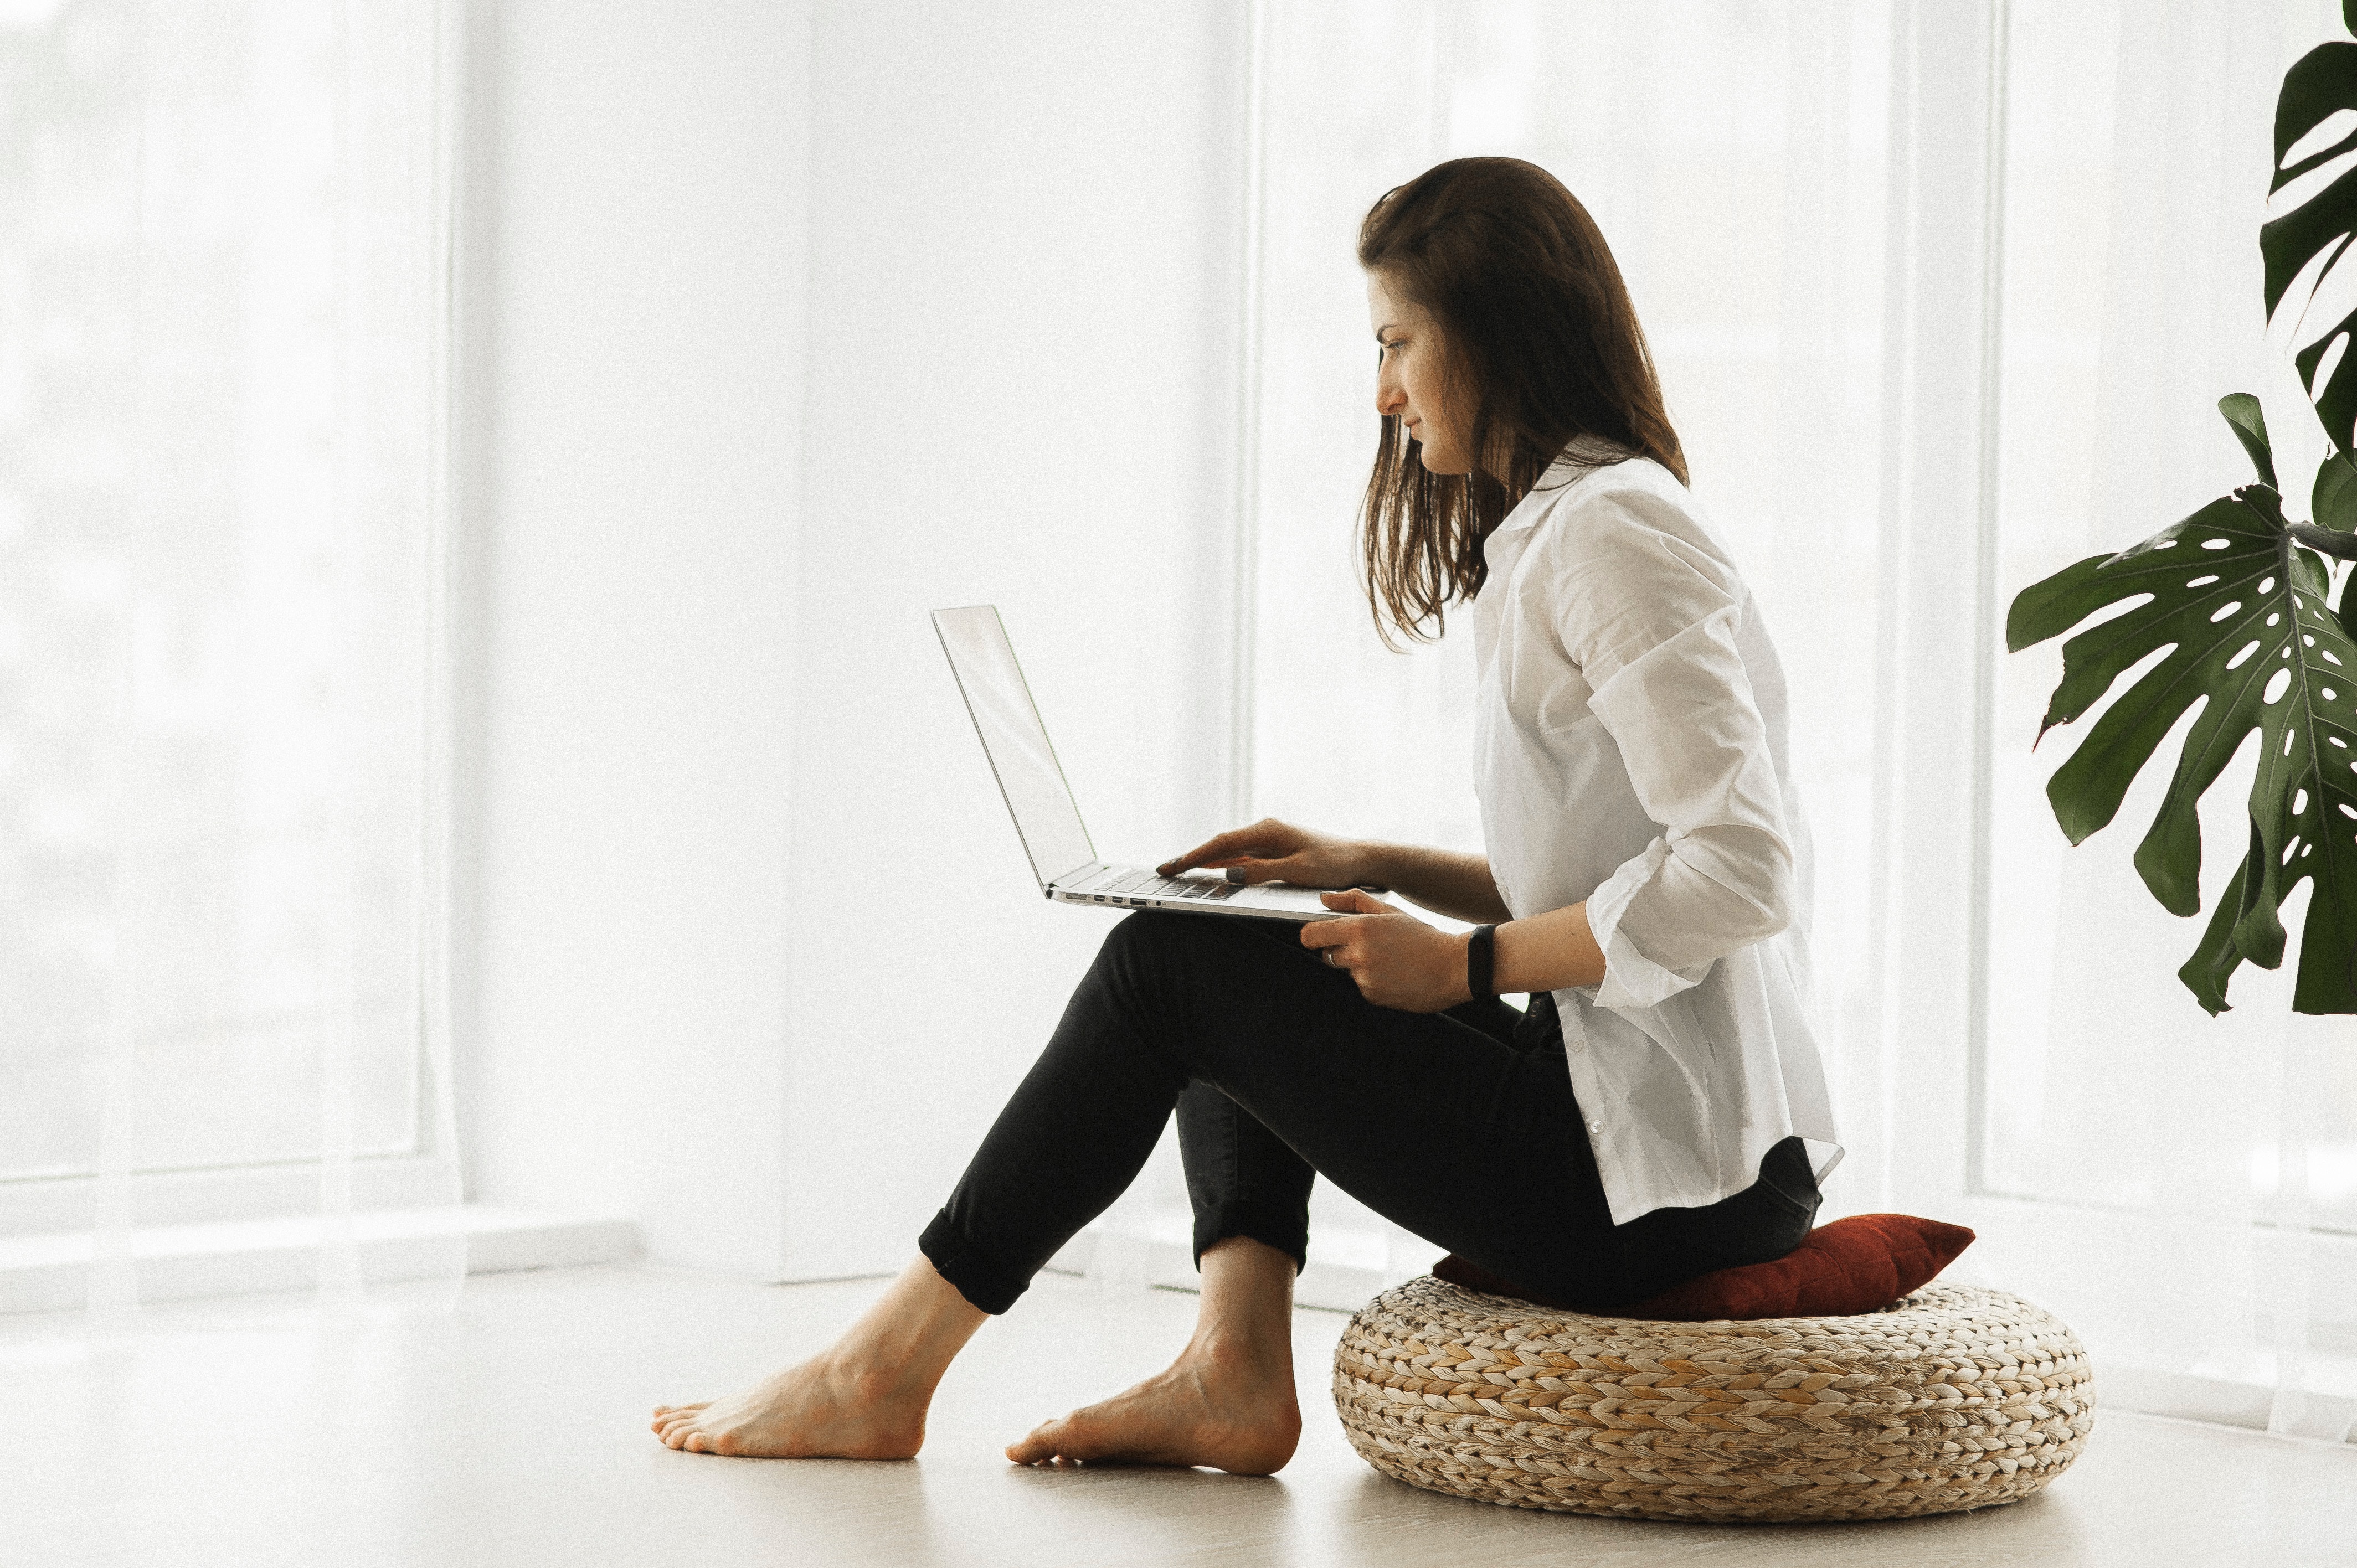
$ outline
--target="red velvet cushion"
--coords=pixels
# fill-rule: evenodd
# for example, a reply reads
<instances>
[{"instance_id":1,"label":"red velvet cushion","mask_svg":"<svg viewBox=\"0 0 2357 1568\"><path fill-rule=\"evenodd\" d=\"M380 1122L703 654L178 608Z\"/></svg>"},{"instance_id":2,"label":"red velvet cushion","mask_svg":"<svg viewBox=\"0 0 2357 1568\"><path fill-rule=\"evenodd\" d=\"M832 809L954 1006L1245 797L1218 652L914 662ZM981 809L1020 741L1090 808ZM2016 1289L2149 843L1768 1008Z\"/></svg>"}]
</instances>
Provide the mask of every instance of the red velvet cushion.
<instances>
[{"instance_id":1,"label":"red velvet cushion","mask_svg":"<svg viewBox=\"0 0 2357 1568\"><path fill-rule=\"evenodd\" d=\"M1774 1262L1721 1270L1686 1282L1650 1299L1616 1308L1609 1316L1634 1318L1690 1321L1853 1315L1878 1311L1933 1279L1975 1239L1971 1230L1907 1215L1870 1214L1848 1217L1814 1229L1794 1251ZM1467 1288L1569 1310L1568 1304L1548 1300L1451 1254L1434 1267L1435 1275Z\"/></svg>"}]
</instances>

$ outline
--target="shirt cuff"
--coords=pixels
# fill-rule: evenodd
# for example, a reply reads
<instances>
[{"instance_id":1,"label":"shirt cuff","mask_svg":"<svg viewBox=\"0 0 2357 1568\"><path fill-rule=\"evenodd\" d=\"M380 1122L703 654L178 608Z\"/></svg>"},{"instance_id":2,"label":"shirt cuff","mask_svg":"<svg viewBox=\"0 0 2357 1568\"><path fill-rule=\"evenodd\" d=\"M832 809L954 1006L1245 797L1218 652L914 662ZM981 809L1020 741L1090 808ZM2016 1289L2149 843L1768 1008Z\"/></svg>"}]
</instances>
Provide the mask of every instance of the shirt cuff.
<instances>
[{"instance_id":1,"label":"shirt cuff","mask_svg":"<svg viewBox=\"0 0 2357 1568\"><path fill-rule=\"evenodd\" d=\"M1669 996L1696 984L1709 974L1713 960L1680 971L1663 967L1643 954L1621 928L1631 902L1659 873L1671 854L1665 839L1656 837L1642 854L1620 865L1585 902L1591 932L1605 956L1607 971L1593 997L1594 1005L1618 1009L1653 1008Z\"/></svg>"}]
</instances>

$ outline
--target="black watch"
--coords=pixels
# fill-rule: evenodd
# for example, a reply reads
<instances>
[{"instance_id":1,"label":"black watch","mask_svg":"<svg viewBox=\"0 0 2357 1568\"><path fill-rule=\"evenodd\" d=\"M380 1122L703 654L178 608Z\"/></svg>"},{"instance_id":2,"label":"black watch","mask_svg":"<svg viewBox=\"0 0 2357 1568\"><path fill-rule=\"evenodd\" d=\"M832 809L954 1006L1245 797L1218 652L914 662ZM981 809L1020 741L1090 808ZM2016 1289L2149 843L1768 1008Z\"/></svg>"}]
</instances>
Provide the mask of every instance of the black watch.
<instances>
[{"instance_id":1,"label":"black watch","mask_svg":"<svg viewBox=\"0 0 2357 1568\"><path fill-rule=\"evenodd\" d=\"M1493 983L1495 925L1480 925L1469 933L1467 952L1467 976L1469 991L1474 1000L1494 998L1496 993Z\"/></svg>"}]
</instances>

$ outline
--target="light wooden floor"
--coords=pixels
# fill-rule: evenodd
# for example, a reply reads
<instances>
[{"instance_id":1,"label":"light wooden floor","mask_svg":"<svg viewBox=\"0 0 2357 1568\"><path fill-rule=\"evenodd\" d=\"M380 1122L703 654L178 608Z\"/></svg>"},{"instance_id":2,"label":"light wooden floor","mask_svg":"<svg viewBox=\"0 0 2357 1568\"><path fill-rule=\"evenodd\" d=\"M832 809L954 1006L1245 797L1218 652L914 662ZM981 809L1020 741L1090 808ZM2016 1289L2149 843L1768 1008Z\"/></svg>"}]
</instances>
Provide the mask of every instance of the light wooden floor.
<instances>
[{"instance_id":1,"label":"light wooden floor","mask_svg":"<svg viewBox=\"0 0 2357 1568\"><path fill-rule=\"evenodd\" d=\"M1051 1275L1007 1318L986 1328L943 1388L924 1455L909 1465L731 1460L670 1453L644 1430L651 1405L722 1392L825 1337L881 1288L875 1283L763 1288L675 1272L582 1269L478 1278L455 1314L320 1337L285 1306L156 1308L137 1340L92 1348L62 1322L0 1319L0 1561L12 1564L336 1568L709 1563L877 1564L2289 1564L2357 1563L2357 1450L2280 1444L2255 1434L2106 1412L2083 1462L2040 1498L1976 1515L1854 1526L1694 1527L1532 1514L1428 1495L1375 1476L1344 1444L1323 1385L1340 1316L1304 1311L1296 1326L1308 1434L1296 1464L1274 1480L1138 1470L1031 1471L1006 1465L999 1447L1039 1419L1115 1389L1159 1365L1184 1338L1194 1298L1171 1292L1112 1295Z\"/></svg>"}]
</instances>

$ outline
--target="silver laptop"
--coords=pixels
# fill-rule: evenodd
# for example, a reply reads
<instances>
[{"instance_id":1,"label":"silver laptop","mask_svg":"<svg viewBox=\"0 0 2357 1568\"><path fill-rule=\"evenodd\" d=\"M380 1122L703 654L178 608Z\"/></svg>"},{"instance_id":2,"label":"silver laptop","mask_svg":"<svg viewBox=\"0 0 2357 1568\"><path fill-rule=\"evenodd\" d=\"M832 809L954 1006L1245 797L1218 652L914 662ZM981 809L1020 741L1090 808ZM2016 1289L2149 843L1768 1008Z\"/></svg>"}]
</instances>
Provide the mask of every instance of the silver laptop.
<instances>
[{"instance_id":1,"label":"silver laptop","mask_svg":"<svg viewBox=\"0 0 2357 1568\"><path fill-rule=\"evenodd\" d=\"M987 605L932 611L932 620L1044 896L1059 901L1256 917L1301 922L1336 918L1315 891L1275 883L1243 887L1214 872L1166 878L1146 866L1105 864L1098 858L1028 688L996 607Z\"/></svg>"}]
</instances>

